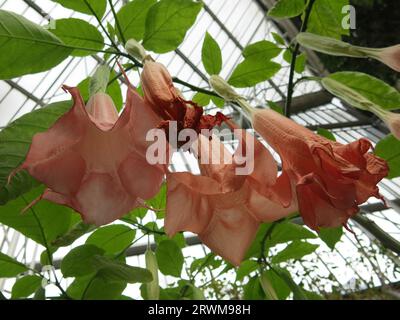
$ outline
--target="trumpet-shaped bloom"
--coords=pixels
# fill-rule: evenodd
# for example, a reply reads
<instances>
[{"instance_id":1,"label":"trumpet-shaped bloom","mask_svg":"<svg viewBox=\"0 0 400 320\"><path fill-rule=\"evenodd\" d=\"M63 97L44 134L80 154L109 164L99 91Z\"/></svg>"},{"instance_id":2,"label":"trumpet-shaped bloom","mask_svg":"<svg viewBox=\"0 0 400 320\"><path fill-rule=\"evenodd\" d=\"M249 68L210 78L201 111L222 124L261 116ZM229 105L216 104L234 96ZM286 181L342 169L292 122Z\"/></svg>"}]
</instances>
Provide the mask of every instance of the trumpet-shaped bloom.
<instances>
[{"instance_id":1,"label":"trumpet-shaped bloom","mask_svg":"<svg viewBox=\"0 0 400 320\"><path fill-rule=\"evenodd\" d=\"M160 63L152 61L149 56L144 62L144 67L141 76L141 80L146 103L151 106L154 112L164 120L158 127L167 129L169 121L176 121L178 132L183 129L193 129L198 133L203 129L211 129L215 126L217 126L227 119L223 114L218 112L215 116L207 115L203 115L203 108L191 101L184 100L179 91L174 87L172 78L165 66Z\"/></svg>"},{"instance_id":2,"label":"trumpet-shaped bloom","mask_svg":"<svg viewBox=\"0 0 400 320\"><path fill-rule=\"evenodd\" d=\"M49 130L35 135L25 161L20 168L25 169L34 177L48 187L41 198L60 204L68 206L79 212L86 223L101 225L109 223L117 219L143 203L143 199L151 198L157 193L162 182L165 170L163 166L151 165L147 163L145 156L148 145L145 138L147 131L157 126L159 119L145 104L143 100L132 88L128 89L126 106L119 118L111 98L103 93L96 93L89 101L86 108L78 88L63 87L72 94L74 102L73 107L57 121Z\"/></svg>"},{"instance_id":3,"label":"trumpet-shaped bloom","mask_svg":"<svg viewBox=\"0 0 400 320\"><path fill-rule=\"evenodd\" d=\"M371 144L366 138L344 145L315 134L313 132L272 110L255 110L252 114L254 128L280 155L283 167L281 191L290 196L292 202L297 202L301 216L306 224L313 229L317 230L321 227L335 227L346 224L347 220L359 211L358 206L372 196L381 198L377 184L382 179L388 174L388 167L386 162L370 153Z\"/></svg>"},{"instance_id":4,"label":"trumpet-shaped bloom","mask_svg":"<svg viewBox=\"0 0 400 320\"><path fill-rule=\"evenodd\" d=\"M168 235L172 236L179 231L190 231L198 234L200 239L213 251L235 265L239 265L256 234L260 221L275 221L295 211L295 207L285 208L277 201L270 200L274 197L265 197L259 194L251 185L250 181L254 179L263 181L270 186L277 184L277 164L266 148L255 138L242 130L242 137L240 146L233 156L215 136L211 140L201 134L193 146L198 157L201 175L197 176L187 172L167 173L167 203L165 225L165 229ZM242 165L237 160L240 152L246 148L246 141L250 141L254 142L255 158L246 151L246 157L249 161L253 161L254 168L253 172L243 175L237 175L236 169ZM218 161L211 162L212 157Z\"/></svg>"}]
</instances>

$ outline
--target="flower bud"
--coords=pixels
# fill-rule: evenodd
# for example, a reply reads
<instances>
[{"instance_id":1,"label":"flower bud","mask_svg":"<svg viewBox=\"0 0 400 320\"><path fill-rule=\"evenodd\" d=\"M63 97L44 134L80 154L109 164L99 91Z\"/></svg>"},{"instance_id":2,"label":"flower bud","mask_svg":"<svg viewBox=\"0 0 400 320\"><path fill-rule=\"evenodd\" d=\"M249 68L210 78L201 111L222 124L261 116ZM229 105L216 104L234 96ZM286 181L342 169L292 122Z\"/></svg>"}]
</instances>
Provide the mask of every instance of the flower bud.
<instances>
[{"instance_id":1,"label":"flower bud","mask_svg":"<svg viewBox=\"0 0 400 320\"><path fill-rule=\"evenodd\" d=\"M143 61L147 55L147 54L143 46L138 42L134 39L131 39L126 42L125 48L128 53L137 59L141 61Z\"/></svg>"},{"instance_id":2,"label":"flower bud","mask_svg":"<svg viewBox=\"0 0 400 320\"><path fill-rule=\"evenodd\" d=\"M339 56L360 57L367 57L368 55L363 51L361 47L354 46L348 43L332 38L318 35L306 32L298 34L296 38L299 44L300 44L304 47L323 53L331 55Z\"/></svg>"},{"instance_id":3,"label":"flower bud","mask_svg":"<svg viewBox=\"0 0 400 320\"><path fill-rule=\"evenodd\" d=\"M236 93L234 89L223 79L220 76L216 75L212 75L209 80L209 83L215 92L227 101L234 101L241 97L240 96L240 95Z\"/></svg>"},{"instance_id":4,"label":"flower bud","mask_svg":"<svg viewBox=\"0 0 400 320\"><path fill-rule=\"evenodd\" d=\"M110 73L110 68L106 65L101 65L99 66L98 66L93 76L91 77L89 87L89 95L90 97L96 94L97 93L104 93L106 90L108 85Z\"/></svg>"}]
</instances>

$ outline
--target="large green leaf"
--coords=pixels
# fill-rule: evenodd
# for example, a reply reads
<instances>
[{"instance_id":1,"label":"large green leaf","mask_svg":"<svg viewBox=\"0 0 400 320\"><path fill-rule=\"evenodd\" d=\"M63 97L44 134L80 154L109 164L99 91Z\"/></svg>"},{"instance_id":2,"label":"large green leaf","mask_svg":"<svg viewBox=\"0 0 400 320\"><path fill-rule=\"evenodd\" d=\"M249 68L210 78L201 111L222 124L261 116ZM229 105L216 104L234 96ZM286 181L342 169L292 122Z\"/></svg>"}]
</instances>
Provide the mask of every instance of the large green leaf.
<instances>
[{"instance_id":1,"label":"large green leaf","mask_svg":"<svg viewBox=\"0 0 400 320\"><path fill-rule=\"evenodd\" d=\"M107 253L112 254L117 254L125 250L132 242L135 237L135 230L125 225L120 225L116 224L103 227L99 229L92 233L86 241L86 244L96 245L98 247L102 249Z\"/></svg>"},{"instance_id":2,"label":"large green leaf","mask_svg":"<svg viewBox=\"0 0 400 320\"><path fill-rule=\"evenodd\" d=\"M370 106L374 105L386 110L400 109L400 92L386 83L379 79L360 72L337 72L325 77L322 81L322 85L333 94L344 100L353 106L365 110L369 110Z\"/></svg>"},{"instance_id":3,"label":"large green leaf","mask_svg":"<svg viewBox=\"0 0 400 320\"><path fill-rule=\"evenodd\" d=\"M202 4L199 2L194 2L190 0L161 0L150 8L146 20L144 39L143 44L146 49L159 53L165 53L176 49L181 43L183 41L187 31L194 23L198 14L202 8Z\"/></svg>"},{"instance_id":4,"label":"large green leaf","mask_svg":"<svg viewBox=\"0 0 400 320\"><path fill-rule=\"evenodd\" d=\"M250 58L255 60L259 59L260 60L270 60L275 57L278 56L281 52L283 50L273 43L269 41L263 40L256 42L249 45L245 47L242 53L245 58L250 59Z\"/></svg>"},{"instance_id":5,"label":"large green leaf","mask_svg":"<svg viewBox=\"0 0 400 320\"><path fill-rule=\"evenodd\" d=\"M400 176L400 141L391 134L377 143L375 150L375 154L380 157L386 160L389 166L389 173L388 178L392 179Z\"/></svg>"},{"instance_id":6,"label":"large green leaf","mask_svg":"<svg viewBox=\"0 0 400 320\"><path fill-rule=\"evenodd\" d=\"M249 58L247 58L236 67L228 81L228 83L237 88L251 87L261 82L265 81L269 79L273 76L281 69L281 65L272 61Z\"/></svg>"},{"instance_id":7,"label":"large green leaf","mask_svg":"<svg viewBox=\"0 0 400 320\"><path fill-rule=\"evenodd\" d=\"M100 256L96 256L94 260L94 265L98 270L96 275L108 281L124 281L128 283L145 283L149 282L153 280L152 273L148 270L143 268L131 266L119 261L112 260L106 257Z\"/></svg>"},{"instance_id":8,"label":"large green leaf","mask_svg":"<svg viewBox=\"0 0 400 320\"><path fill-rule=\"evenodd\" d=\"M268 15L274 18L288 18L297 16L301 14L304 10L306 6L306 1L304 0L280 0L268 11Z\"/></svg>"},{"instance_id":9,"label":"large green leaf","mask_svg":"<svg viewBox=\"0 0 400 320\"><path fill-rule=\"evenodd\" d=\"M104 254L104 250L97 247L93 245L86 244L75 248L70 251L63 259L61 265L61 271L65 277L78 277L88 275L94 273L98 270L96 263L96 257Z\"/></svg>"},{"instance_id":10,"label":"large green leaf","mask_svg":"<svg viewBox=\"0 0 400 320\"><path fill-rule=\"evenodd\" d=\"M310 15L307 31L329 37L340 39L342 35L349 35L349 30L343 28L342 23L343 19L345 16L342 12L342 8L347 5L349 5L349 0L316 0Z\"/></svg>"},{"instance_id":11,"label":"large green leaf","mask_svg":"<svg viewBox=\"0 0 400 320\"><path fill-rule=\"evenodd\" d=\"M0 50L2 53L0 56L0 79L8 79L24 75L45 71L57 65L69 56L73 49L67 47L60 39L50 32L19 15L4 10L0 10Z\"/></svg>"},{"instance_id":12,"label":"large green leaf","mask_svg":"<svg viewBox=\"0 0 400 320\"><path fill-rule=\"evenodd\" d=\"M149 10L158 0L133 0L124 5L117 14L117 17L123 34L126 41L132 38L138 41L142 40L144 35L146 17ZM115 26L116 33L120 41L122 41L122 39L117 26Z\"/></svg>"},{"instance_id":13,"label":"large green leaf","mask_svg":"<svg viewBox=\"0 0 400 320\"><path fill-rule=\"evenodd\" d=\"M87 22L83 20L74 18L69 18L65 19L60 19L55 21L57 27L49 30L54 34L66 44L73 47L78 47L87 48L93 50L81 50L77 49L72 52L71 55L76 56L85 56L93 54L94 52L102 50L104 46L104 39L101 33L94 26Z\"/></svg>"},{"instance_id":14,"label":"large green leaf","mask_svg":"<svg viewBox=\"0 0 400 320\"><path fill-rule=\"evenodd\" d=\"M2 253L0 251L0 278L9 278L14 277L23 272L27 271L28 269L25 265Z\"/></svg>"},{"instance_id":15,"label":"large green leaf","mask_svg":"<svg viewBox=\"0 0 400 320\"><path fill-rule=\"evenodd\" d=\"M221 50L218 44L210 34L206 32L202 48L202 61L206 71L210 75L217 75L220 73L222 66L222 57Z\"/></svg>"},{"instance_id":16,"label":"large green leaf","mask_svg":"<svg viewBox=\"0 0 400 320\"><path fill-rule=\"evenodd\" d=\"M9 202L5 205L0 207L0 223L4 224L13 228L35 241L43 245L49 244L58 237L66 233L80 218L78 214L74 213L72 209L43 200L38 203L23 214L20 213L29 204L43 193L44 187L38 187L18 198Z\"/></svg>"},{"instance_id":17,"label":"large green leaf","mask_svg":"<svg viewBox=\"0 0 400 320\"><path fill-rule=\"evenodd\" d=\"M279 300L285 300L289 295L291 291L290 287L288 286L286 281L284 279L271 269L269 269L264 272L264 276L266 276L269 280ZM281 269L280 271L286 273L286 277L290 277L290 273L286 270L285 269Z\"/></svg>"},{"instance_id":18,"label":"large green leaf","mask_svg":"<svg viewBox=\"0 0 400 320\"><path fill-rule=\"evenodd\" d=\"M181 250L175 242L171 240L162 240L156 250L156 255L158 263L159 268L162 273L166 275L171 275L180 278L184 260Z\"/></svg>"},{"instance_id":19,"label":"large green leaf","mask_svg":"<svg viewBox=\"0 0 400 320\"><path fill-rule=\"evenodd\" d=\"M333 250L337 242L339 242L343 233L343 229L340 225L340 227L332 228L321 228L319 233L319 237L326 243L329 248Z\"/></svg>"},{"instance_id":20,"label":"large green leaf","mask_svg":"<svg viewBox=\"0 0 400 320\"><path fill-rule=\"evenodd\" d=\"M107 0L53 0L51 1L56 2L60 4L66 8L74 10L83 13L91 15L93 15L92 11L92 9L98 18L102 18L106 10L107 6Z\"/></svg>"},{"instance_id":21,"label":"large green leaf","mask_svg":"<svg viewBox=\"0 0 400 320\"><path fill-rule=\"evenodd\" d=\"M273 256L272 261L274 263L279 263L294 259L300 259L306 255L313 253L318 247L318 245L316 245L306 242L297 240L291 243L284 249Z\"/></svg>"},{"instance_id":22,"label":"large green leaf","mask_svg":"<svg viewBox=\"0 0 400 320\"><path fill-rule=\"evenodd\" d=\"M71 227L71 228L68 232L52 241L51 245L55 247L63 247L71 245L74 242L82 236L96 229L95 225L86 224L81 221Z\"/></svg>"},{"instance_id":23,"label":"large green leaf","mask_svg":"<svg viewBox=\"0 0 400 320\"><path fill-rule=\"evenodd\" d=\"M259 265L257 261L253 260L244 260L239 267L236 272L236 281L241 281L247 276L251 273L258 269Z\"/></svg>"},{"instance_id":24,"label":"large green leaf","mask_svg":"<svg viewBox=\"0 0 400 320\"><path fill-rule=\"evenodd\" d=\"M20 172L13 177L10 184L6 185L9 174L22 163L29 149L34 134L47 130L57 119L71 107L71 101L64 101L52 104L23 116L13 122L0 132L0 205L5 203L11 199L13 199L28 191L39 184L26 172Z\"/></svg>"},{"instance_id":25,"label":"large green leaf","mask_svg":"<svg viewBox=\"0 0 400 320\"><path fill-rule=\"evenodd\" d=\"M27 275L17 280L13 286L12 291L12 299L26 298L35 293L37 289L41 286L42 282L42 278L38 276L34 275Z\"/></svg>"},{"instance_id":26,"label":"large green leaf","mask_svg":"<svg viewBox=\"0 0 400 320\"><path fill-rule=\"evenodd\" d=\"M67 289L67 294L72 298L78 300L82 299L89 300L113 300L119 298L125 289L128 284L124 281L111 281L103 278L103 277L95 275L91 275L87 276L81 277L75 279Z\"/></svg>"},{"instance_id":27,"label":"large green leaf","mask_svg":"<svg viewBox=\"0 0 400 320\"><path fill-rule=\"evenodd\" d=\"M280 243L284 243L295 240L317 238L315 234L304 227L290 222L281 222L276 225L271 233L271 235L266 241L266 249L270 248ZM256 237L248 251L245 257L257 256L257 258L260 254L261 248L260 244L266 233L272 227L272 223L263 223L260 227L257 233Z\"/></svg>"}]
</instances>

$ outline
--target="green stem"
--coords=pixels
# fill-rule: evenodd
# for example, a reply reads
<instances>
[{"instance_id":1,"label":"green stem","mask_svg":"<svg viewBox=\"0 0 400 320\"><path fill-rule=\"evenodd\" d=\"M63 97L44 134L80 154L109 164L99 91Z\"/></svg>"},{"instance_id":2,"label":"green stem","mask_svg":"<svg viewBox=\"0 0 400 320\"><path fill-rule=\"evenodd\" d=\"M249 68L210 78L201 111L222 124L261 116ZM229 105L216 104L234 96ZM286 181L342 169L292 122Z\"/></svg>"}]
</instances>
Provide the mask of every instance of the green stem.
<instances>
[{"instance_id":1,"label":"green stem","mask_svg":"<svg viewBox=\"0 0 400 320\"><path fill-rule=\"evenodd\" d=\"M32 212L32 214L38 225L41 235L43 239L43 243L46 249L46 253L47 253L50 264L50 265L54 267L53 258L44 230L39 218L38 217L34 209L32 207L28 209ZM56 285L62 293L63 294L67 297L69 297L68 296L65 290L64 290L59 282L55 273L54 271L55 282ZM29 205L29 203L23 195L22 197L23 201L28 205Z\"/></svg>"},{"instance_id":2,"label":"green stem","mask_svg":"<svg viewBox=\"0 0 400 320\"><path fill-rule=\"evenodd\" d=\"M290 117L291 112L291 108L292 98L294 90L294 84L293 86L295 68L296 64L297 56L300 48L300 44L297 42L292 53L292 57L291 61L289 77L287 96L284 111L286 117ZM304 32L307 28L308 22L315 0L309 0L306 10L303 22L301 27L300 32Z\"/></svg>"},{"instance_id":3,"label":"green stem","mask_svg":"<svg viewBox=\"0 0 400 320\"><path fill-rule=\"evenodd\" d=\"M112 0L108 0L109 3L112 11L117 28L123 43L125 46L126 40L122 31L121 25L120 25L118 17L115 11L114 5L112 4Z\"/></svg>"},{"instance_id":4,"label":"green stem","mask_svg":"<svg viewBox=\"0 0 400 320\"><path fill-rule=\"evenodd\" d=\"M94 17L95 17L101 28L108 38L112 44L114 48L118 51L119 51L118 45L115 43L111 36L106 29L102 23L101 19L99 18L94 10L88 1L89 0L84 0L85 3L91 12Z\"/></svg>"}]
</instances>

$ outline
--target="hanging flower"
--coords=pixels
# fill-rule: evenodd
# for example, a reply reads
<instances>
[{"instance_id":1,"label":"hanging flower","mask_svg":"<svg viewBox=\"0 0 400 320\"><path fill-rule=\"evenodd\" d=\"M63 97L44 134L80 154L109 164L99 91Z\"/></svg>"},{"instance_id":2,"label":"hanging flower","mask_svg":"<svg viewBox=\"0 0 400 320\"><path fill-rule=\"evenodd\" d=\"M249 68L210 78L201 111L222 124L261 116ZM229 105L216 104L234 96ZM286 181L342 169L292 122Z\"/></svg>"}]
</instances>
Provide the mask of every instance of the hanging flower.
<instances>
[{"instance_id":1,"label":"hanging flower","mask_svg":"<svg viewBox=\"0 0 400 320\"><path fill-rule=\"evenodd\" d=\"M239 265L251 243L254 239L259 225L261 221L275 221L296 211L296 207L284 208L279 199L271 190L268 198L263 196L250 186L252 180L262 180L265 185L272 186L277 184L277 164L266 148L256 139L245 131L241 130L240 144L233 156L215 136L210 139L202 134L193 145L194 153L198 156L201 175L197 176L187 172L167 173L167 203L165 223L165 229L168 235L172 236L179 231L190 231L198 234L200 239L213 251L235 265ZM237 171L243 164L239 157L243 160L243 154L246 159L252 163L247 165L255 170L251 172L246 169L239 176ZM254 144L254 160L247 144Z\"/></svg>"},{"instance_id":2,"label":"hanging flower","mask_svg":"<svg viewBox=\"0 0 400 320\"><path fill-rule=\"evenodd\" d=\"M318 231L320 227L329 227L346 226L348 219L359 211L358 206L373 196L382 199L377 185L388 173L388 163L368 152L373 147L367 139L361 139L345 145L327 139L314 133L306 128L272 110L252 108L241 96L234 100L248 113L255 129L281 157L282 163L282 173L276 191L284 198L293 204L297 204L301 215L305 223L311 228ZM271 192L269 186L265 187L262 180L256 178L253 185L260 193L268 196ZM220 88L219 93L222 97L228 90L222 88L229 85L222 79L214 79L212 83L218 80Z\"/></svg>"},{"instance_id":3,"label":"hanging flower","mask_svg":"<svg viewBox=\"0 0 400 320\"><path fill-rule=\"evenodd\" d=\"M178 90L174 87L172 78L165 66L160 63L154 61L149 55L144 60L144 67L141 76L142 86L146 103L151 106L153 110L163 121L158 127L167 129L170 121L177 121L177 133L184 129L193 129L198 133L203 129L211 129L216 126L218 126L228 118L219 112L215 116L209 115L203 115L203 108L199 106L194 102L183 98Z\"/></svg>"},{"instance_id":4,"label":"hanging flower","mask_svg":"<svg viewBox=\"0 0 400 320\"><path fill-rule=\"evenodd\" d=\"M335 227L346 224L348 219L359 211L358 206L373 196L382 199L377 185L388 173L388 163L368 152L373 147L368 140L363 138L345 145L327 139L314 133L306 128L272 110L257 110L252 113L252 121L255 129L279 154L282 160L282 175L288 180L293 191L293 201L297 201L300 213L304 221L310 228L317 230L321 227Z\"/></svg>"},{"instance_id":5,"label":"hanging flower","mask_svg":"<svg viewBox=\"0 0 400 320\"><path fill-rule=\"evenodd\" d=\"M56 122L49 130L35 135L25 161L19 169L25 169L35 178L49 187L40 198L71 207L80 213L85 223L100 225L109 223L123 216L134 208L143 205L143 199L148 199L157 194L163 179L165 167L158 165L151 165L147 163L145 156L148 145L145 138L147 131L157 126L159 120L133 88L128 88L126 106L119 118L111 98L107 94L99 92L91 97L86 107L78 89L64 86L65 90L71 93L74 101L73 107Z\"/></svg>"}]
</instances>

